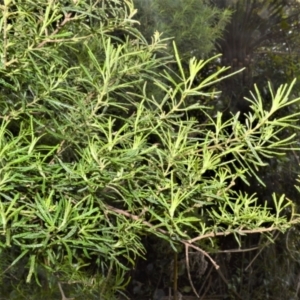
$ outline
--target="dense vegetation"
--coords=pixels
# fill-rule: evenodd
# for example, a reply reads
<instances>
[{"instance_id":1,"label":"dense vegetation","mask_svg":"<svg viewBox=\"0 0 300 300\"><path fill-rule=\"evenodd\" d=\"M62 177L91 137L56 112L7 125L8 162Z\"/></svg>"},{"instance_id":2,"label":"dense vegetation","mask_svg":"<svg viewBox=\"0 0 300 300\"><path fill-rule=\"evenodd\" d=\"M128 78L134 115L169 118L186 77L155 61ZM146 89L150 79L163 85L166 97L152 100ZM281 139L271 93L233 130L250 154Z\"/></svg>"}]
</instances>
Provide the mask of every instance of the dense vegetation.
<instances>
[{"instance_id":1,"label":"dense vegetation","mask_svg":"<svg viewBox=\"0 0 300 300\"><path fill-rule=\"evenodd\" d=\"M175 300L179 294L199 296L221 295L222 299L275 299L282 296L278 290L271 291L271 279L258 274L254 263L261 252L277 253L275 247L287 247L294 260L294 275L297 271L296 241L298 236L297 199L289 199L270 186L262 194L257 192L265 187L262 170L270 170L270 163L294 156L298 148L298 88L294 80L275 87L269 84L267 94L255 86L247 96L247 110L228 109L232 114L221 111L231 95L219 91L228 78L242 78L237 67L233 74L214 52L235 18L235 1L229 1L233 6L215 7L212 0L197 5L197 1L166 1L164 8L161 1L140 1L138 15L132 0L78 1L39 1L6 0L1 3L1 72L0 121L0 280L1 296L12 299L53 299L71 297L78 299L165 299L168 287ZM296 295L296 287L291 288L291 279L285 273L282 278L286 283L278 286L285 295ZM179 11L177 19L165 20L169 14L168 5ZM181 34L175 42L169 37L176 28L177 20ZM285 233L286 246L282 242L271 248L271 243L279 239L280 233ZM190 15L193 26L185 27L184 18ZM197 29L197 11L201 12L202 25ZM154 19L147 9L160 12ZM186 45L196 29L200 32ZM271 272L266 262L264 275ZM213 287L209 282L213 277L216 283ZM164 36L155 29L167 31ZM243 275L250 270L254 275ZM198 45L205 40L201 50Z\"/></svg>"}]
</instances>

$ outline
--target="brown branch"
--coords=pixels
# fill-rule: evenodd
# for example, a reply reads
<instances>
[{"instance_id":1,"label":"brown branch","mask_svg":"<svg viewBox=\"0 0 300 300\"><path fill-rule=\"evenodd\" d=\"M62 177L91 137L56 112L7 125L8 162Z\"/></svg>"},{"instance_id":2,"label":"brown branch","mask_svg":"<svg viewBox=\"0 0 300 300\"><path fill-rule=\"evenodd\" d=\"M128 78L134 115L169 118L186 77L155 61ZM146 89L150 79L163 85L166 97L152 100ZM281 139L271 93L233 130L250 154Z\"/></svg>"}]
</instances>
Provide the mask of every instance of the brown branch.
<instances>
[{"instance_id":1,"label":"brown branch","mask_svg":"<svg viewBox=\"0 0 300 300\"><path fill-rule=\"evenodd\" d=\"M219 275L228 288L229 284L227 280L217 264L216 263L204 250L193 245L191 245L189 246L203 253L204 255L207 254L207 256L210 260L217 271ZM193 291L198 298L200 297L196 291L192 283L191 277L189 271L188 273L189 281L193 290ZM232 290L231 291L236 297L236 299L240 299L242 300L242 298L236 291ZM185 249L186 255L188 255L188 246L189 245L185 244L186 248ZM207 291L205 291L204 295L205 295ZM187 266L188 268L188 265Z\"/></svg>"},{"instance_id":2,"label":"brown branch","mask_svg":"<svg viewBox=\"0 0 300 300\"><path fill-rule=\"evenodd\" d=\"M185 251L186 261L186 265L188 277L189 282L192 289L197 298L201 298L200 297L195 288L193 284L190 272L189 256L188 251L188 246L185 245Z\"/></svg>"},{"instance_id":3,"label":"brown branch","mask_svg":"<svg viewBox=\"0 0 300 300\"><path fill-rule=\"evenodd\" d=\"M184 245L192 248L198 251L199 252L200 252L209 259L217 271L219 268L219 266L212 258L207 252L200 248L194 245L189 243L189 242L182 240L179 241L184 244Z\"/></svg>"},{"instance_id":4,"label":"brown branch","mask_svg":"<svg viewBox=\"0 0 300 300\"><path fill-rule=\"evenodd\" d=\"M233 253L244 252L248 252L253 251L259 249L259 246L255 246L255 247L243 249L235 249L219 250L214 253Z\"/></svg>"},{"instance_id":5,"label":"brown branch","mask_svg":"<svg viewBox=\"0 0 300 300\"><path fill-rule=\"evenodd\" d=\"M209 259L215 268L215 269L219 269L219 267L218 265L207 252L200 248L190 243L190 241L182 240L184 239L179 239L179 242L183 244L188 247L190 247L200 252ZM117 213L128 217L136 221L140 221L140 218L136 215L131 214L128 212L114 207L109 205L106 205L108 209L109 209ZM143 224L150 228L152 228L155 226L150 223L146 221L142 221L142 225ZM169 235L167 231L159 228L157 228L157 231L167 236Z\"/></svg>"},{"instance_id":6,"label":"brown branch","mask_svg":"<svg viewBox=\"0 0 300 300\"><path fill-rule=\"evenodd\" d=\"M178 300L178 253L176 252L174 252L174 256L173 271L173 298L174 300Z\"/></svg>"},{"instance_id":7,"label":"brown branch","mask_svg":"<svg viewBox=\"0 0 300 300\"><path fill-rule=\"evenodd\" d=\"M76 298L67 298L65 295L60 282L58 282L58 286L61 294L62 296L62 300L73 300Z\"/></svg>"},{"instance_id":8,"label":"brown branch","mask_svg":"<svg viewBox=\"0 0 300 300\"><path fill-rule=\"evenodd\" d=\"M272 243L271 242L269 239L260 249L258 252L251 261L245 269L246 272L249 269L253 263L264 249L265 248ZM272 239L276 240L278 238L279 234L278 232L275 237Z\"/></svg>"},{"instance_id":9,"label":"brown branch","mask_svg":"<svg viewBox=\"0 0 300 300\"><path fill-rule=\"evenodd\" d=\"M225 236L229 235L233 233L232 231L227 231L223 232L216 232L218 233L213 232L196 237L187 241L189 243L193 243L200 240L207 238L212 238L218 236ZM267 232L271 232L275 230L279 230L279 228L271 226L272 227L258 229L250 230L237 230L236 234L237 233L241 235L247 234L262 233Z\"/></svg>"},{"instance_id":10,"label":"brown branch","mask_svg":"<svg viewBox=\"0 0 300 300\"><path fill-rule=\"evenodd\" d=\"M211 286L211 281L212 283L211 276L209 279L209 283L205 288L204 292L200 299L201 300L205 300L208 298L206 296ZM200 292L199 293L200 295Z\"/></svg>"},{"instance_id":11,"label":"brown branch","mask_svg":"<svg viewBox=\"0 0 300 300\"><path fill-rule=\"evenodd\" d=\"M202 291L204 288L204 292L200 299L200 300L204 300L204 298L208 290L209 287L210 289L211 283L211 276L210 276L212 272L213 268L213 266L211 266L209 271L199 291L200 296ZM208 284L206 284L207 282L208 280ZM206 289L205 287L206 285Z\"/></svg>"},{"instance_id":12,"label":"brown branch","mask_svg":"<svg viewBox=\"0 0 300 300\"><path fill-rule=\"evenodd\" d=\"M207 257L217 271L224 283L229 287L229 283L221 271L218 264L216 262L207 252L193 244L195 242L205 238L210 238L218 236L226 236L233 233L230 231L224 231L226 232L212 233L207 234L188 240L188 241L181 239L178 241L185 246L185 252L188 253L189 246L190 247L201 253L206 257ZM154 225L147 221L142 221L139 216L131 214L127 211L122 210L109 205L106 205L107 208L115 213L123 215L132 219L132 220L139 221L143 224L150 228L154 228ZM269 232L276 230L279 230L279 228L271 226L272 227L258 229L254 230L237 230L237 233L241 235L246 234ZM155 229L161 233L168 236L169 235L167 231L159 228ZM231 291L236 297L236 299L242 299L240 295L236 291L232 290ZM195 294L198 295L195 291L193 284L190 284ZM189 281L192 282L189 272L188 273ZM248 248L244 251L250 251ZM187 267L189 271L189 266L187 263ZM250 249L253 250L255 249ZM235 251L237 250L232 250ZM188 258L187 261L188 263Z\"/></svg>"}]
</instances>

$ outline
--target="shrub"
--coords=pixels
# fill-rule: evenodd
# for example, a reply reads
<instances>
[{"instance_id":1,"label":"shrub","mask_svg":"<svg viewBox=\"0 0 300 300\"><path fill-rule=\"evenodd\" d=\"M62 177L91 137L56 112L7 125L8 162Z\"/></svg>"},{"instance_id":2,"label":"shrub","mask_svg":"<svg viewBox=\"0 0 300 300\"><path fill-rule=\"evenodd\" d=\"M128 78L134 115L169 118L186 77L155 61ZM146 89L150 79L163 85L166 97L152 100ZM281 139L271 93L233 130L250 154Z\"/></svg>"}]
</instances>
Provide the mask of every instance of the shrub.
<instances>
[{"instance_id":1,"label":"shrub","mask_svg":"<svg viewBox=\"0 0 300 300\"><path fill-rule=\"evenodd\" d=\"M259 204L255 196L233 191L236 179L246 180L246 174L256 175L256 169L264 165L263 158L283 154L291 143L293 135L281 141L277 138L280 131L292 125L297 114L277 119L271 119L277 111L297 101L288 98L292 86L282 85L274 96L272 107L267 111L263 108L259 90L255 92L251 101L253 112L246 117L246 124L241 124L237 114L223 124L220 112L214 117L209 115L209 107L199 104L187 104L188 97L216 96L201 90L221 80L225 67L195 85L193 80L208 61L190 59L188 75L184 70L174 44L174 62L181 72L175 76L168 68L170 57L157 58L156 53L164 49L165 42L157 31L149 45L132 25L135 11L131 1L113 0L90 5L88 1L74 1L67 6L63 1L15 1L2 4L1 32L2 42L1 88L0 167L1 176L0 187L0 249L2 257L6 257L8 265L2 265L2 280L7 281L11 275L21 280L24 274L28 283L34 277L41 285L46 278L47 285L69 283L76 287L69 292L78 295L78 286L89 289L84 292L111 299L118 292L122 292L128 281L127 270L146 252L141 238L146 235L154 235L167 241L176 252L178 243L199 252L217 266L206 250L203 240L210 239L214 248L214 237L233 234L239 243L239 235L261 232L267 234L275 230L285 231L295 221L293 215L283 214L293 205L283 197L274 198L274 213L265 205ZM190 110L200 110L207 115L207 124L202 124L186 116ZM24 273L15 274L15 266L23 267ZM156 93L163 98L153 97L153 85Z\"/></svg>"}]
</instances>

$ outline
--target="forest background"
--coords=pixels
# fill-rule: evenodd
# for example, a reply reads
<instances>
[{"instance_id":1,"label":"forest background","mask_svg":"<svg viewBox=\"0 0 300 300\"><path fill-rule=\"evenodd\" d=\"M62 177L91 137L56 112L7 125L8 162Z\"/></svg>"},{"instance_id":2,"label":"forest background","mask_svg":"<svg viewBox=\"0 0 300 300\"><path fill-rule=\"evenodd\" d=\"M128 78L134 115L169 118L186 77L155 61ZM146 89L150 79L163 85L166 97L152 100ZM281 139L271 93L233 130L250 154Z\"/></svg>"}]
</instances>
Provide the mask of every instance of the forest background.
<instances>
[{"instance_id":1,"label":"forest background","mask_svg":"<svg viewBox=\"0 0 300 300\"><path fill-rule=\"evenodd\" d=\"M238 299L299 299L299 240L298 215L299 189L296 184L299 173L299 79L299 34L299 1L285 0L178 0L32 1L6 0L1 2L1 46L0 209L0 262L1 298L6 299L68 299L65 295L77 299Z\"/></svg>"}]
</instances>

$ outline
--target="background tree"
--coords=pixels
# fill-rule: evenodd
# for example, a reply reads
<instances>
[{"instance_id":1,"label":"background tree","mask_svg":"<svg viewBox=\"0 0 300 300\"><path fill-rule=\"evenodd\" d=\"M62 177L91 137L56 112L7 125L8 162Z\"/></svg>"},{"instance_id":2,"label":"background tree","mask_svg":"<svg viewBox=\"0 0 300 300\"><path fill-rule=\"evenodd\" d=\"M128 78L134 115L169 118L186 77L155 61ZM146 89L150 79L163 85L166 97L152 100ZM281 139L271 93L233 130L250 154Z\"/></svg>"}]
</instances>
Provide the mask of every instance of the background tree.
<instances>
[{"instance_id":1,"label":"background tree","mask_svg":"<svg viewBox=\"0 0 300 300\"><path fill-rule=\"evenodd\" d=\"M217 41L217 51L222 54L222 65L230 66L233 71L244 68L246 69L239 76L233 77L226 81L222 87L223 94L231 100L230 110L234 112L239 111L247 112L247 101L243 101L243 97L249 95L249 90L252 90L254 83L259 84L262 88L267 86L267 81L271 81L274 88L281 84L282 80L287 80L286 73L281 68L288 65L289 55L292 51L291 44L294 39L298 36L299 18L300 9L298 1L289 1L283 0L279 1L267 0L263 1L257 0L244 0L240 1L213 1L215 5L221 8L230 8L233 12L231 20L227 25L223 37ZM277 61L282 67L276 72L275 67L276 59L273 55L277 55ZM279 52L281 59L286 63L279 63L278 58ZM285 77L279 76L280 72L284 72ZM288 77L291 81L294 77ZM263 86L260 82L264 82ZM274 60L270 59L273 56ZM270 65L270 60L273 61Z\"/></svg>"},{"instance_id":2,"label":"background tree","mask_svg":"<svg viewBox=\"0 0 300 300\"><path fill-rule=\"evenodd\" d=\"M134 2L138 10L137 17L140 22L139 29L149 40L155 30L162 32L164 36L174 39L183 59L188 59L193 56L200 58L207 58L209 53L213 52L215 45L215 40L221 37L225 26L228 22L230 17L230 11L226 9L219 9L218 7L210 5L210 1L206 1L188 0L189 1L179 0L174 1L168 0L164 1L152 0L144 0L140 1L136 0ZM172 51L171 42L169 45Z\"/></svg>"}]
</instances>

